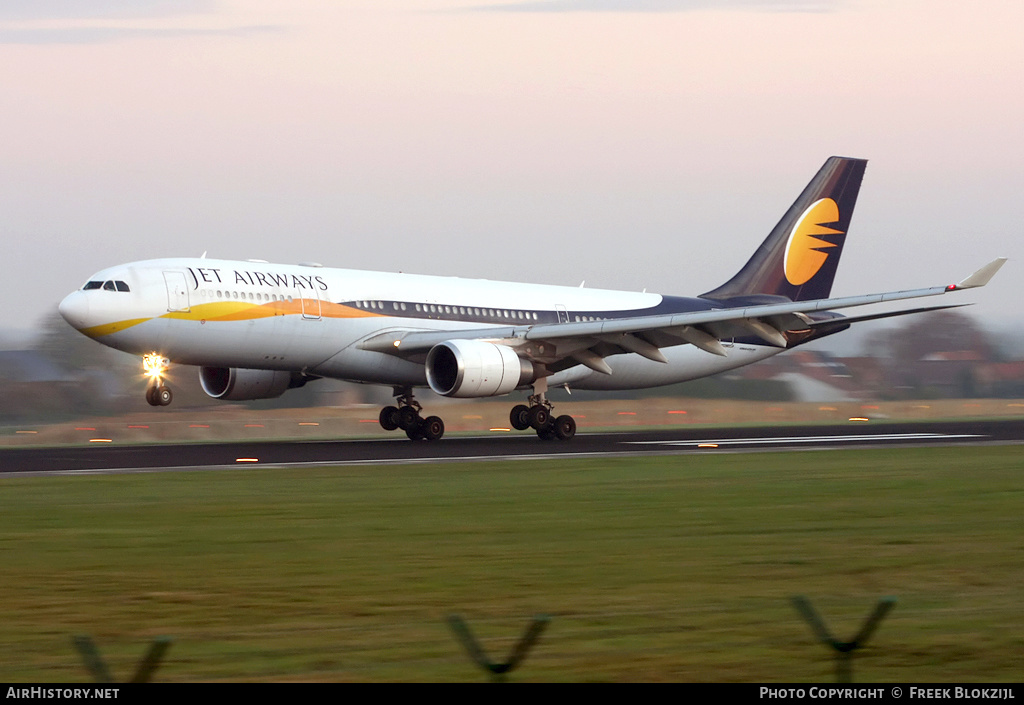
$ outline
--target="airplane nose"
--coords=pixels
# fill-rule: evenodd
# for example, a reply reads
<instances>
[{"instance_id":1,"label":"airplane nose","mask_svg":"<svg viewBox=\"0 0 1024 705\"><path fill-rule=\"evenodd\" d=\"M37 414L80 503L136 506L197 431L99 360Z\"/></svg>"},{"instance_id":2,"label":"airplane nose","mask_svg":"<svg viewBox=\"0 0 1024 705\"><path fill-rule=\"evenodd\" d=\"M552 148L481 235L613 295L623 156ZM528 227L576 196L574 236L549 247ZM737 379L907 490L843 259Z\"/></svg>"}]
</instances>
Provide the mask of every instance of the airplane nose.
<instances>
[{"instance_id":1,"label":"airplane nose","mask_svg":"<svg viewBox=\"0 0 1024 705\"><path fill-rule=\"evenodd\" d=\"M89 311L89 302L88 298L83 291L75 291L65 297L59 305L58 309L61 315L70 325L79 330L88 327Z\"/></svg>"}]
</instances>

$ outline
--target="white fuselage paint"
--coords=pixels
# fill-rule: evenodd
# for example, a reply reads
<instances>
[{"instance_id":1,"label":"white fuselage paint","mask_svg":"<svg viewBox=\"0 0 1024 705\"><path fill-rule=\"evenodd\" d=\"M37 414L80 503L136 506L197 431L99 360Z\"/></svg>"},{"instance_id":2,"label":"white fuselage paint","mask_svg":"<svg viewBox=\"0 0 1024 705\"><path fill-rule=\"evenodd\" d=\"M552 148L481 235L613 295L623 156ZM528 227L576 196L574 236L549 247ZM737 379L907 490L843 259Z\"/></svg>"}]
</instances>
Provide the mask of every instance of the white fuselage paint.
<instances>
[{"instance_id":1,"label":"white fuselage paint","mask_svg":"<svg viewBox=\"0 0 1024 705\"><path fill-rule=\"evenodd\" d=\"M426 386L423 361L409 361L393 355L358 348L360 341L390 330L446 330L539 325L532 315L548 316L548 323L571 319L575 312L644 312L662 303L662 296L653 294L395 273L373 272L257 262L198 259L167 259L138 262L106 269L92 276L91 281L124 281L130 292L97 289L72 292L61 305L61 311L77 328L106 345L135 354L157 352L176 363L202 366L301 371L308 374L367 383ZM721 357L685 344L662 349L668 363L652 361L634 353L614 355L606 359L613 373L605 376L579 364L549 377L550 385L568 383L579 389L615 390L660 386L702 377L755 362L783 351L780 347L723 342L729 355ZM293 307L287 315L239 315L239 320L224 320L224 308L254 306L280 301ZM444 308L492 311L485 321L456 320ZM338 302L367 302L373 305L351 316L337 314ZM416 307L442 307L435 314L403 315L402 303L410 313ZM202 311L218 312L207 321Z\"/></svg>"}]
</instances>

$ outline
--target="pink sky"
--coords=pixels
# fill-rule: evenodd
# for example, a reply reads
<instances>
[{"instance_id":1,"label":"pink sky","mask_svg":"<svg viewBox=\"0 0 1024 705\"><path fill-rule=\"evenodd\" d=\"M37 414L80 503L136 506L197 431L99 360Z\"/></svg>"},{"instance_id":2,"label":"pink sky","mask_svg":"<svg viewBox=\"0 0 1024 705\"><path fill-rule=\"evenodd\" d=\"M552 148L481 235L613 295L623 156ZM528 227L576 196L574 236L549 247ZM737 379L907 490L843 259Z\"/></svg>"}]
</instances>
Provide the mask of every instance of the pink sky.
<instances>
[{"instance_id":1,"label":"pink sky","mask_svg":"<svg viewBox=\"0 0 1024 705\"><path fill-rule=\"evenodd\" d=\"M743 264L825 158L837 154L871 159L834 293L851 294L952 282L999 254L1021 260L1021 219L1015 208L1024 185L1024 41L1024 4L1017 2L858 1L718 2L713 9L686 9L708 3L648 0L646 12L616 12L614 0L542 3L424 0L416 2L209 2L37 0L0 5L0 164L0 229L7 247L2 327L29 327L95 271L112 264L151 257L200 255L290 262L316 259L329 266L407 271L692 294L717 286ZM989 288L973 296L979 318L1019 317L1014 299L1020 266L1012 261ZM94 16L75 15L85 3Z\"/></svg>"}]
</instances>

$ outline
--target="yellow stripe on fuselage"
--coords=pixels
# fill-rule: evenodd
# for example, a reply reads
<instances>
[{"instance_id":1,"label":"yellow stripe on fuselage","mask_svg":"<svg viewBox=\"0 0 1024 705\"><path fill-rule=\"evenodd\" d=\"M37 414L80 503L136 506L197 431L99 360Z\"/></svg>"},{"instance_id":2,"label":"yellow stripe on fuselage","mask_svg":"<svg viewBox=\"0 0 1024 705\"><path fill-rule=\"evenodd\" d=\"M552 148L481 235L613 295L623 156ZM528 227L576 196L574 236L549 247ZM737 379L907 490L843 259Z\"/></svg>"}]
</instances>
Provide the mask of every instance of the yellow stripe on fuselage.
<instances>
[{"instance_id":1,"label":"yellow stripe on fuselage","mask_svg":"<svg viewBox=\"0 0 1024 705\"><path fill-rule=\"evenodd\" d=\"M251 320L276 316L308 314L311 310L315 311L318 302L314 299L306 300L304 312L302 299L296 299L292 301L277 301L258 305L240 302L216 302L191 306L190 311L172 311L157 317L131 319L89 327L80 331L93 339L121 331L156 318L212 322L221 322ZM381 317L385 314L370 312L335 303L320 301L319 305L321 317L332 318L350 318Z\"/></svg>"},{"instance_id":2,"label":"yellow stripe on fuselage","mask_svg":"<svg viewBox=\"0 0 1024 705\"><path fill-rule=\"evenodd\" d=\"M89 327L79 330L83 334L94 339L127 329L144 322L151 320L151 318L140 318L136 319L131 319Z\"/></svg>"}]
</instances>

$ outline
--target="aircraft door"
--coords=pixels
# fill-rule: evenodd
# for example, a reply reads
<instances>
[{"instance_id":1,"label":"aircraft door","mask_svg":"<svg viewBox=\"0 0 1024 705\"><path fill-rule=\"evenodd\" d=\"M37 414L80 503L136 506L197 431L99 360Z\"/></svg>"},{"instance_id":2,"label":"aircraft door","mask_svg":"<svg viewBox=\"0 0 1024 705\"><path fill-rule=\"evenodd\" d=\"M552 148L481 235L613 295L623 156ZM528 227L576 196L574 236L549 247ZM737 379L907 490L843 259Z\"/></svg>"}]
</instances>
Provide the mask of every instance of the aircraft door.
<instances>
[{"instance_id":1,"label":"aircraft door","mask_svg":"<svg viewBox=\"0 0 1024 705\"><path fill-rule=\"evenodd\" d=\"M184 312L190 311L190 304L186 278L184 272L166 271L163 274L166 286L168 299L168 311L173 312L179 311Z\"/></svg>"},{"instance_id":2,"label":"aircraft door","mask_svg":"<svg viewBox=\"0 0 1024 705\"><path fill-rule=\"evenodd\" d=\"M319 292L314 288L311 293L303 292L301 298L302 318L306 320L321 320L321 301L319 297Z\"/></svg>"},{"instance_id":3,"label":"aircraft door","mask_svg":"<svg viewBox=\"0 0 1024 705\"><path fill-rule=\"evenodd\" d=\"M557 319L558 323L569 323L569 318L566 307L563 305L556 305Z\"/></svg>"}]
</instances>

